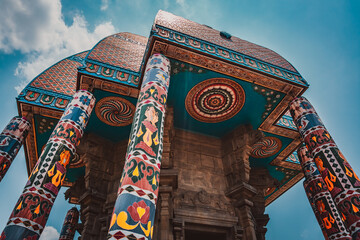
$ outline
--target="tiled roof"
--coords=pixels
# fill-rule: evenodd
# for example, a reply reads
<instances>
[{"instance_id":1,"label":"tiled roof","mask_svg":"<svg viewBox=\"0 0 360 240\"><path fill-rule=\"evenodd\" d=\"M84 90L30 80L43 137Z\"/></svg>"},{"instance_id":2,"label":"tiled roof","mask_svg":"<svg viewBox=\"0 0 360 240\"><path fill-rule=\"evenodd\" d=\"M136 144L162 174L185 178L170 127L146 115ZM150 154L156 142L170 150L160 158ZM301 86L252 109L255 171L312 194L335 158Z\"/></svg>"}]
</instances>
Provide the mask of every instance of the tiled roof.
<instances>
[{"instance_id":1,"label":"tiled roof","mask_svg":"<svg viewBox=\"0 0 360 240\"><path fill-rule=\"evenodd\" d=\"M229 40L220 36L220 31L213 29L212 28L186 19L161 10L160 10L157 15L155 19L155 24L161 26L165 27L190 36L206 41L210 42L229 49L249 56L263 61L286 69L295 72L297 72L295 68L285 59L275 52L269 49L255 44L241 39L233 36Z\"/></svg>"},{"instance_id":2,"label":"tiled roof","mask_svg":"<svg viewBox=\"0 0 360 240\"><path fill-rule=\"evenodd\" d=\"M77 74L77 68L82 66L81 60L85 57L88 52L89 51L85 51L74 55L64 59L60 61L44 71L33 80L30 84L30 86L68 95L72 96L75 92L76 88Z\"/></svg>"},{"instance_id":3,"label":"tiled roof","mask_svg":"<svg viewBox=\"0 0 360 240\"><path fill-rule=\"evenodd\" d=\"M86 59L93 60L107 64L136 72L140 71L140 67L143 59L147 42L147 38L145 37L130 33L118 33L105 38L98 43L91 51Z\"/></svg>"}]
</instances>

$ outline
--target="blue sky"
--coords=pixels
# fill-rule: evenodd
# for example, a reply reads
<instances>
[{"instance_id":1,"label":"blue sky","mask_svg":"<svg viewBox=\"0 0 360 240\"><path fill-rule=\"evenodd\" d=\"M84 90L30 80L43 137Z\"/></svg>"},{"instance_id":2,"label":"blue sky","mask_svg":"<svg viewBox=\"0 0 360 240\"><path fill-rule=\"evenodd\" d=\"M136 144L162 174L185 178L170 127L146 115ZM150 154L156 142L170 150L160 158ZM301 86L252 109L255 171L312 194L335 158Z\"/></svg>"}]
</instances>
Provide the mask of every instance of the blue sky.
<instances>
[{"instance_id":1,"label":"blue sky","mask_svg":"<svg viewBox=\"0 0 360 240\"><path fill-rule=\"evenodd\" d=\"M360 1L304 0L284 0L264 1L245 0L239 1L195 0L104 0L100 1L86 0L73 1L69 0L36 0L32 1L18 0L3 0L0 10L0 107L2 111L0 118L0 126L4 126L17 112L15 98L24 85L47 67L67 56L88 49L102 38L110 34L125 31L147 36L157 11L162 9L214 28L274 50L292 63L295 67L310 84L309 90L304 94L312 103L338 145L356 172L360 174L360 163L357 152L360 147L358 138L360 127L357 121L360 117L360 14ZM322 235L305 196L301 181L269 206L265 211L271 216L266 237L271 240L286 239L321 239ZM0 232L3 228L25 184L27 176L23 150L21 150L5 178L0 184ZM42 239L57 239L55 232L60 230L66 211L72 207L63 201L63 193L60 193L50 216L48 224L47 237Z\"/></svg>"}]
</instances>

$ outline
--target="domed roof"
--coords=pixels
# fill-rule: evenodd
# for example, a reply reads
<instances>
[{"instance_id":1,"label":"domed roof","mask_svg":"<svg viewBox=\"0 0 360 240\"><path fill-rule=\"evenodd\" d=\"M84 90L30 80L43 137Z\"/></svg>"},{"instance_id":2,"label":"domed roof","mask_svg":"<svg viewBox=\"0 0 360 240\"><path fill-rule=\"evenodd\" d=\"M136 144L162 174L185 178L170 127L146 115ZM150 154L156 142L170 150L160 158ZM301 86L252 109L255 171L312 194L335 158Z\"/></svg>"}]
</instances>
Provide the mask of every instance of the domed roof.
<instances>
[{"instance_id":1,"label":"domed roof","mask_svg":"<svg viewBox=\"0 0 360 240\"><path fill-rule=\"evenodd\" d=\"M89 51L86 51L73 55L62 60L53 65L44 71L35 78L32 81L29 86L67 95L72 96L75 92L76 88L77 74L77 68L81 66L84 59L88 52Z\"/></svg>"},{"instance_id":2,"label":"domed roof","mask_svg":"<svg viewBox=\"0 0 360 240\"><path fill-rule=\"evenodd\" d=\"M100 63L104 63L112 66L133 71L134 72L139 72L144 55L148 38L130 33L118 33L113 35L112 35L105 38L95 45L86 58L85 62L94 61Z\"/></svg>"},{"instance_id":3,"label":"domed roof","mask_svg":"<svg viewBox=\"0 0 360 240\"><path fill-rule=\"evenodd\" d=\"M156 16L155 20L155 24L176 31L208 42L213 43L226 48L246 55L271 64L288 70L297 73L297 70L285 59L275 52L269 49L233 36L226 34L228 33L221 32L205 25L200 24L175 15L168 12L162 11L160 10ZM228 36L223 37L219 34L226 35Z\"/></svg>"}]
</instances>

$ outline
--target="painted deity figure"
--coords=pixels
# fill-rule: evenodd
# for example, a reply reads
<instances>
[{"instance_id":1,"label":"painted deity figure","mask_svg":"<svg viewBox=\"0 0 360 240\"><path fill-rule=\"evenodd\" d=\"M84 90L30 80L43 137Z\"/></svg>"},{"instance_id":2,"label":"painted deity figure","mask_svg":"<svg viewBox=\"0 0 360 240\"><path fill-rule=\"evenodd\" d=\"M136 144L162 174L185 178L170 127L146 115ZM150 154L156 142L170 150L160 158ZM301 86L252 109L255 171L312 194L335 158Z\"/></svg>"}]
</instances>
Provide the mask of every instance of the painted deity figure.
<instances>
[{"instance_id":1,"label":"painted deity figure","mask_svg":"<svg viewBox=\"0 0 360 240\"><path fill-rule=\"evenodd\" d=\"M142 137L141 141L134 147L136 148L140 148L144 150L151 156L155 157L156 155L152 148L154 144L155 145L158 145L159 143L158 133L158 129L156 125L159 119L158 114L154 107L152 106L146 108L145 113L145 117L146 117L142 122L137 133L137 137L140 138Z\"/></svg>"},{"instance_id":2,"label":"painted deity figure","mask_svg":"<svg viewBox=\"0 0 360 240\"><path fill-rule=\"evenodd\" d=\"M66 168L70 161L71 155L69 150L64 149L61 153L60 156L60 160L55 163L52 167L47 173L49 180L44 186L47 189L57 194L59 186L61 185L65 178L66 172Z\"/></svg>"}]
</instances>

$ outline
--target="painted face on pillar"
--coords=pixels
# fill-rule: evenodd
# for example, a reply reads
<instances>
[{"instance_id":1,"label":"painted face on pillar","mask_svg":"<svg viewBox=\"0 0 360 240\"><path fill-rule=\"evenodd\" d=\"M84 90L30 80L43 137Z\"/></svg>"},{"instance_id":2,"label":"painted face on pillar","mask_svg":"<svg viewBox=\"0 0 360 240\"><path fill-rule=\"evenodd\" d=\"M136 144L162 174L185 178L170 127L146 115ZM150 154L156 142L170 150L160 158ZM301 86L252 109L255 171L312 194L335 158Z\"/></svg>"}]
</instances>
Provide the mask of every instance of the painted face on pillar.
<instances>
[{"instance_id":1,"label":"painted face on pillar","mask_svg":"<svg viewBox=\"0 0 360 240\"><path fill-rule=\"evenodd\" d=\"M152 107L147 108L147 110L145 112L146 120L147 120L153 124L151 125L154 125L155 127L155 125L158 121L158 114L155 109L155 108L151 106Z\"/></svg>"}]
</instances>

